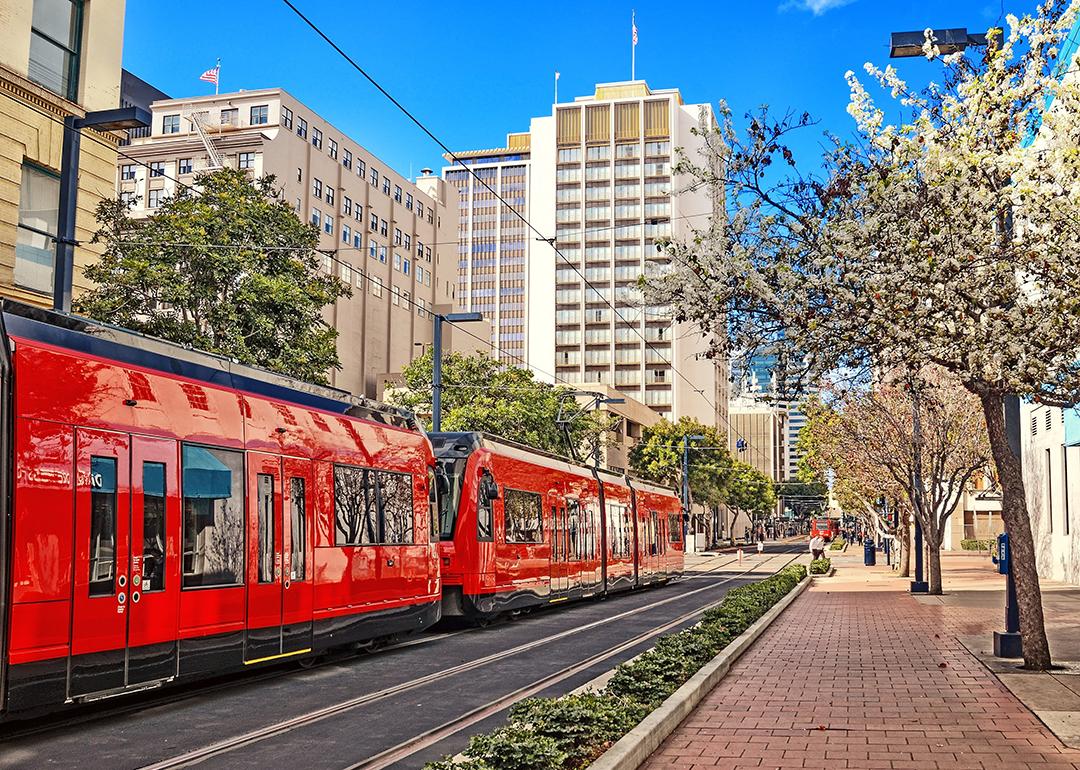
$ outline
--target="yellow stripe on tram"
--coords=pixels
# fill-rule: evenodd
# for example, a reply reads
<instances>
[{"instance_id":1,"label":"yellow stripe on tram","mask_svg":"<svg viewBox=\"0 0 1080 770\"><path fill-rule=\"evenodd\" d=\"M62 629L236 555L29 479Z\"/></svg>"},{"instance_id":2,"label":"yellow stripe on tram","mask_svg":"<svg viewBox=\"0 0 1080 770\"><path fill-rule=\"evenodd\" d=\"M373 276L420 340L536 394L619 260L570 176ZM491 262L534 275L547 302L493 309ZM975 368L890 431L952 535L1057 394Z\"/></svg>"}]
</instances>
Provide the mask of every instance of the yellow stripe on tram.
<instances>
[{"instance_id":1,"label":"yellow stripe on tram","mask_svg":"<svg viewBox=\"0 0 1080 770\"><path fill-rule=\"evenodd\" d=\"M260 658L247 661L245 661L245 665L250 665L263 662L299 655L311 652L311 647L299 650Z\"/></svg>"}]
</instances>

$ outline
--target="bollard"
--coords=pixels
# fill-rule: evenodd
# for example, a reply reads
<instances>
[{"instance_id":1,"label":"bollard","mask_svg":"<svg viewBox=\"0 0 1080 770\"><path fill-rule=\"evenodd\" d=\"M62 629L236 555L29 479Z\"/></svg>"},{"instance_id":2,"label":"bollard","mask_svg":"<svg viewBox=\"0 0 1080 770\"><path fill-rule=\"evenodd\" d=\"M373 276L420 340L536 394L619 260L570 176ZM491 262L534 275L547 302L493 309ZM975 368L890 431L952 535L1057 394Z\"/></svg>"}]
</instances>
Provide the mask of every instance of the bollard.
<instances>
[{"instance_id":1,"label":"bollard","mask_svg":"<svg viewBox=\"0 0 1080 770\"><path fill-rule=\"evenodd\" d=\"M738 562L741 564L743 560L743 551L740 547L737 552Z\"/></svg>"}]
</instances>

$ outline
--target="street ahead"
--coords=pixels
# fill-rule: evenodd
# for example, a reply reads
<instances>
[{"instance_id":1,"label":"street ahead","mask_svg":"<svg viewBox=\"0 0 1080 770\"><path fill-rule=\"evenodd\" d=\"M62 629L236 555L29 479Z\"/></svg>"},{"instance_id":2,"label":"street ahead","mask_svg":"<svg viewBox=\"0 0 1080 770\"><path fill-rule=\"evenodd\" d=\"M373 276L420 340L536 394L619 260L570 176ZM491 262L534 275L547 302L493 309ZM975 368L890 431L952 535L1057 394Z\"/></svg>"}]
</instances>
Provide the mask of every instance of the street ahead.
<instances>
[{"instance_id":1,"label":"street ahead","mask_svg":"<svg viewBox=\"0 0 1080 770\"><path fill-rule=\"evenodd\" d=\"M470 735L497 726L513 703L527 696L564 694L649 647L657 636L693 624L699 612L720 600L728 590L777 571L802 552L802 545L769 545L762 557L748 550L741 563L735 554L700 561L700 568L677 583L610 599L564 606L481 629L452 628L421 636L377 653L333 659L305 672L288 665L261 675L234 678L206 686L150 696L139 702L105 702L71 717L9 727L0 736L0 768L38 768L48 765L71 766L85 761L87 746L94 746L95 765L104 768L168 768L195 765L213 768L292 766L311 768L420 768L426 761L463 750Z\"/></svg>"}]
</instances>

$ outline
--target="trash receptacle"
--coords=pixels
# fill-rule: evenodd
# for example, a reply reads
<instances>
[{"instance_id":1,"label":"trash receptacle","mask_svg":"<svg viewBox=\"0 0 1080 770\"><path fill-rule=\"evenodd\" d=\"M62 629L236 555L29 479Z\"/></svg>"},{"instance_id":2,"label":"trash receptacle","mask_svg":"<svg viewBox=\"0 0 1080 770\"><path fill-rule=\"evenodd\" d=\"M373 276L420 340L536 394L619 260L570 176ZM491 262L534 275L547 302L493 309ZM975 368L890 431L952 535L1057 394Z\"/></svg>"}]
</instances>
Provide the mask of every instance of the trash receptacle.
<instances>
[{"instance_id":1,"label":"trash receptacle","mask_svg":"<svg viewBox=\"0 0 1080 770\"><path fill-rule=\"evenodd\" d=\"M876 562L876 552L874 542L869 539L864 542L864 566L875 566Z\"/></svg>"}]
</instances>

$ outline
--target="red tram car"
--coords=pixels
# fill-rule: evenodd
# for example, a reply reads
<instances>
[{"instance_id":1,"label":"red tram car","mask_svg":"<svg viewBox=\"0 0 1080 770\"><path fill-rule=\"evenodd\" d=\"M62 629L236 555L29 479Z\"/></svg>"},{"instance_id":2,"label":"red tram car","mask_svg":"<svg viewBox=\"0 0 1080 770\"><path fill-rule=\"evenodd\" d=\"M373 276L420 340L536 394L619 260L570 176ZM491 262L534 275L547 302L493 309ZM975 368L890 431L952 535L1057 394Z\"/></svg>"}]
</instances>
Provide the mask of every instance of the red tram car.
<instances>
[{"instance_id":1,"label":"red tram car","mask_svg":"<svg viewBox=\"0 0 1080 770\"><path fill-rule=\"evenodd\" d=\"M0 335L0 708L8 716L205 676L429 626L439 619L441 593L436 530L434 459L429 441L406 413L374 405L334 389L314 386L106 326L5 301ZM503 558L499 569L523 580L524 570Z\"/></svg>"},{"instance_id":2,"label":"red tram car","mask_svg":"<svg viewBox=\"0 0 1080 770\"><path fill-rule=\"evenodd\" d=\"M440 550L443 585L443 615L485 620L505 612L648 585L681 574L683 567L682 517L678 499L670 490L577 464L568 460L481 433L437 433L429 435L449 492L440 496Z\"/></svg>"},{"instance_id":3,"label":"red tram car","mask_svg":"<svg viewBox=\"0 0 1080 770\"><path fill-rule=\"evenodd\" d=\"M821 536L825 542L830 542L840 534L840 524L839 520L830 518L817 518L811 520L811 530L810 537Z\"/></svg>"}]
</instances>

